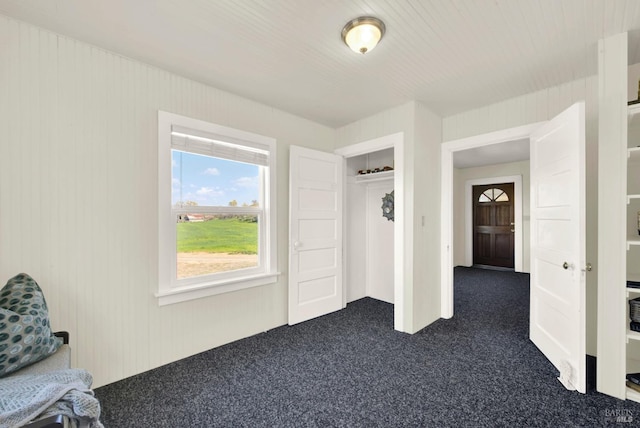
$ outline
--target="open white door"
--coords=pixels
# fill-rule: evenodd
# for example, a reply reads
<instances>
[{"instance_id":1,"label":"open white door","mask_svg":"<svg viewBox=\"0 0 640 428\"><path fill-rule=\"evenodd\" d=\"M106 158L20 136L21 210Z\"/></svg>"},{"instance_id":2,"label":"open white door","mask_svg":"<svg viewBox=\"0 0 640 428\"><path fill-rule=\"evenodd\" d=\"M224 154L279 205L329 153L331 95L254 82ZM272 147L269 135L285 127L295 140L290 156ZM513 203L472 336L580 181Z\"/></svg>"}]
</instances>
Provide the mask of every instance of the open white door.
<instances>
[{"instance_id":1,"label":"open white door","mask_svg":"<svg viewBox=\"0 0 640 428\"><path fill-rule=\"evenodd\" d=\"M585 169L584 102L572 106L532 133L530 150L531 186L531 277L530 338L560 372L559 379L567 389L586 392L585 317Z\"/></svg>"},{"instance_id":2,"label":"open white door","mask_svg":"<svg viewBox=\"0 0 640 428\"><path fill-rule=\"evenodd\" d=\"M342 224L343 160L341 156L295 146L290 146L290 218L289 241L289 312L288 323L291 325L338 310L343 307L342 274Z\"/></svg>"}]
</instances>

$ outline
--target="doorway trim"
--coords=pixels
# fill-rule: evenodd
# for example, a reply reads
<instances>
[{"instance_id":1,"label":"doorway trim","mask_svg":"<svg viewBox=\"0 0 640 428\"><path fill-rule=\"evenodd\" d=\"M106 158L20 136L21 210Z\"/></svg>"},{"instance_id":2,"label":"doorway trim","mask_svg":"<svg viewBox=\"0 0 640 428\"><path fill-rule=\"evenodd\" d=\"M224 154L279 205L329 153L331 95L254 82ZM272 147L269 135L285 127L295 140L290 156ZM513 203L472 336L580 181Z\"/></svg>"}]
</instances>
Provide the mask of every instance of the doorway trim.
<instances>
[{"instance_id":1,"label":"doorway trim","mask_svg":"<svg viewBox=\"0 0 640 428\"><path fill-rule=\"evenodd\" d=\"M473 262L473 216L472 189L474 185L487 185L501 183L514 183L514 230L514 270L517 272L523 272L523 203L522 198L523 194L522 185L522 175L515 175L509 176L491 177L475 179L465 181L465 266L472 266Z\"/></svg>"},{"instance_id":2,"label":"doorway trim","mask_svg":"<svg viewBox=\"0 0 640 428\"><path fill-rule=\"evenodd\" d=\"M458 151L521 139L529 138L532 132L547 121L544 121L526 125L444 142L441 146L441 256L441 318L451 318L453 314L453 196L454 187L453 182L453 154Z\"/></svg>"},{"instance_id":3,"label":"doorway trim","mask_svg":"<svg viewBox=\"0 0 640 428\"><path fill-rule=\"evenodd\" d=\"M404 227L404 179L403 175L404 165L404 132L399 132L385 136L336 149L334 153L343 157L345 164L347 158L361 155L390 148L394 148L394 190L398 190L394 194L394 318L394 329L403 332L409 332L410 323L405 320L405 308L412 305L411 292L405 293L404 269L403 271L405 252L404 248L405 238L403 233ZM346 278L347 252L343 250L343 277ZM343 289L343 307L346 306L347 297L346 292L347 283ZM343 198L347 197L347 192L343 192ZM343 207L347 206L346 201L343 201ZM343 169L345 175L347 170L346 166ZM344 220L343 227L348 223ZM344 232L342 236L348 236Z\"/></svg>"}]
</instances>

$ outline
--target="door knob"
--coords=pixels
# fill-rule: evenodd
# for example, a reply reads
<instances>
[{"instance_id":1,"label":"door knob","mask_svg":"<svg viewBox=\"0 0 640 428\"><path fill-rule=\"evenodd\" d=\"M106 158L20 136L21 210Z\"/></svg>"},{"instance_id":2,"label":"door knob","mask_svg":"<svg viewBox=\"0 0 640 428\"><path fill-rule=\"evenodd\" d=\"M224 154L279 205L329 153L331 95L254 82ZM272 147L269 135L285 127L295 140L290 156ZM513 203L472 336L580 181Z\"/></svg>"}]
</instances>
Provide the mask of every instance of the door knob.
<instances>
[{"instance_id":1,"label":"door knob","mask_svg":"<svg viewBox=\"0 0 640 428\"><path fill-rule=\"evenodd\" d=\"M569 264L565 261L562 266L566 271L569 267Z\"/></svg>"}]
</instances>

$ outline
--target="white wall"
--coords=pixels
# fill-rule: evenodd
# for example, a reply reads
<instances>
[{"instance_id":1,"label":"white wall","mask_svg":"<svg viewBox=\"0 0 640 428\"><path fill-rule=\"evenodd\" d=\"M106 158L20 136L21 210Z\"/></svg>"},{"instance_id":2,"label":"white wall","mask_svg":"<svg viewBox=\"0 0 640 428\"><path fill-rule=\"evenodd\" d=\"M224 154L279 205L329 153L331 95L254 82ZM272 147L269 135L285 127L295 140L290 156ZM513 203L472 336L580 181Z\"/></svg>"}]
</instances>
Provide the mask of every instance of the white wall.
<instances>
[{"instance_id":1,"label":"white wall","mask_svg":"<svg viewBox=\"0 0 640 428\"><path fill-rule=\"evenodd\" d=\"M587 353L596 356L597 304L597 250L598 172L597 168L598 158L598 84L597 75L514 98L443 119L443 142L548 120L578 101L585 100L586 130L586 186L587 234L586 238L587 260L594 266L594 270L587 275Z\"/></svg>"},{"instance_id":2,"label":"white wall","mask_svg":"<svg viewBox=\"0 0 640 428\"><path fill-rule=\"evenodd\" d=\"M22 271L30 274L41 284L50 307L53 329L70 331L74 366L87 368L94 376L94 386L99 386L211 348L285 324L287 317L288 146L294 144L329 151L334 146L335 130L239 97L0 15L0 127L5 135L0 140L0 282ZM278 173L278 264L282 275L276 284L167 306L159 307L153 294L157 286L157 110L171 112L276 138Z\"/></svg>"},{"instance_id":3,"label":"white wall","mask_svg":"<svg viewBox=\"0 0 640 428\"><path fill-rule=\"evenodd\" d=\"M410 190L413 195L413 252L414 292L413 296L414 316L413 331L417 331L441 317L440 273L441 259L441 221L440 217L441 163L442 119L431 111L423 103L416 103L414 124L415 128L414 136L415 140L413 151L410 158L413 165L413 185Z\"/></svg>"},{"instance_id":4,"label":"white wall","mask_svg":"<svg viewBox=\"0 0 640 428\"><path fill-rule=\"evenodd\" d=\"M367 279L367 225L366 220L367 194L362 184L356 183L352 176L347 179L346 193L347 191L346 206L347 213L346 218L346 229L344 246L345 248L345 267L346 277L343 283L346 288L347 298L347 303L363 298L367 296L366 277Z\"/></svg>"},{"instance_id":5,"label":"white wall","mask_svg":"<svg viewBox=\"0 0 640 428\"><path fill-rule=\"evenodd\" d=\"M523 222L521 226L523 230L523 272L530 272L529 241L530 220L529 199L530 192L529 171L529 161L523 161L494 165L460 169L454 168L453 173L454 186L453 209L453 218L454 266L467 266L465 258L465 247L473 243L466 243L465 222L465 213L471 201L465 201L465 183L470 180L507 176L522 175L522 194Z\"/></svg>"},{"instance_id":6,"label":"white wall","mask_svg":"<svg viewBox=\"0 0 640 428\"><path fill-rule=\"evenodd\" d=\"M627 86L628 90L627 98L629 102L630 101L640 99L640 64L629 65L627 74L628 82Z\"/></svg>"},{"instance_id":7,"label":"white wall","mask_svg":"<svg viewBox=\"0 0 640 428\"><path fill-rule=\"evenodd\" d=\"M367 260L367 270L366 274L367 284L367 296L390 303L394 303L394 222L388 220L382 216L382 199L387 193L391 193L394 189L393 180L369 183L364 190L367 196L366 210L367 238L366 246Z\"/></svg>"},{"instance_id":8,"label":"white wall","mask_svg":"<svg viewBox=\"0 0 640 428\"><path fill-rule=\"evenodd\" d=\"M625 263L628 256L625 243L627 234L627 182L630 177L626 172L629 164L626 151L628 142L628 110L626 104L629 89L628 62L628 38L625 32L600 40L598 46L598 77L601 114L599 118L599 188L599 259L602 264L598 270L598 297L597 390L621 399L626 399L625 374L635 371L634 364L627 365L633 355L628 345L630 341L626 336L628 313L625 301L631 297L625 290L627 275Z\"/></svg>"}]
</instances>

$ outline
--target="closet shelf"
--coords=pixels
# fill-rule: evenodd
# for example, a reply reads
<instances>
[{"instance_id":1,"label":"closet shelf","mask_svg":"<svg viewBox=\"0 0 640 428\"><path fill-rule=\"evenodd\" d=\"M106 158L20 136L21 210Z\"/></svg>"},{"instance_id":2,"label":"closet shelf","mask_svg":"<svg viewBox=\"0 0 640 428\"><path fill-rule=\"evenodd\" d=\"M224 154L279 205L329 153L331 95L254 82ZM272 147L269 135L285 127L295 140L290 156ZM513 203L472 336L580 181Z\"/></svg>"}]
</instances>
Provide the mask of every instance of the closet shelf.
<instances>
[{"instance_id":1,"label":"closet shelf","mask_svg":"<svg viewBox=\"0 0 640 428\"><path fill-rule=\"evenodd\" d=\"M626 398L628 399L636 402L640 402L640 392L638 392L628 387L626 387Z\"/></svg>"},{"instance_id":2,"label":"closet shelf","mask_svg":"<svg viewBox=\"0 0 640 428\"><path fill-rule=\"evenodd\" d=\"M629 161L633 161L635 162L640 161L640 146L636 147L629 147L627 150L627 156Z\"/></svg>"},{"instance_id":3,"label":"closet shelf","mask_svg":"<svg viewBox=\"0 0 640 428\"><path fill-rule=\"evenodd\" d=\"M629 236L631 237L627 237L627 251L629 251L631 246L640 246L640 236Z\"/></svg>"},{"instance_id":4,"label":"closet shelf","mask_svg":"<svg viewBox=\"0 0 640 428\"><path fill-rule=\"evenodd\" d=\"M635 116L636 114L640 114L640 103L633 103L635 104L628 105L627 109L628 111L628 116Z\"/></svg>"},{"instance_id":5,"label":"closet shelf","mask_svg":"<svg viewBox=\"0 0 640 428\"><path fill-rule=\"evenodd\" d=\"M636 340L640 340L640 333L638 332L632 331L628 329L627 332L627 339Z\"/></svg>"},{"instance_id":6,"label":"closet shelf","mask_svg":"<svg viewBox=\"0 0 640 428\"><path fill-rule=\"evenodd\" d=\"M384 171L375 173L363 174L356 175L355 178L356 183L366 183L370 182L386 180L390 180L394 178L394 170Z\"/></svg>"}]
</instances>

